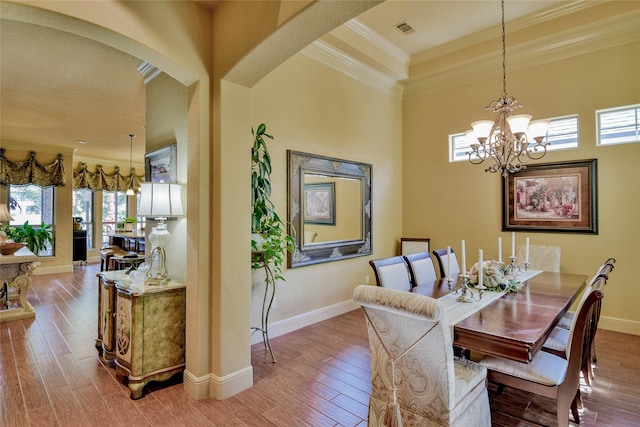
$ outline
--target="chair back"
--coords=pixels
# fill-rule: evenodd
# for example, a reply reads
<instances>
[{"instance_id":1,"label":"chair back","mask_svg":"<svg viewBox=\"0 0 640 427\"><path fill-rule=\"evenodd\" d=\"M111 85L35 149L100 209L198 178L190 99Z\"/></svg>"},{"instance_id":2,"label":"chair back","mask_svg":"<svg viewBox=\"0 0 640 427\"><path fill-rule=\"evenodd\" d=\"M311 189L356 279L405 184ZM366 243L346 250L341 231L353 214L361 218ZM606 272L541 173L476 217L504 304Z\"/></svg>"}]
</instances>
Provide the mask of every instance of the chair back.
<instances>
[{"instance_id":1,"label":"chair back","mask_svg":"<svg viewBox=\"0 0 640 427\"><path fill-rule=\"evenodd\" d=\"M444 321L444 309L437 300L426 296L377 287L362 285L354 290L354 301L364 308L370 344L372 374L372 388L370 406L370 415L384 412L387 403L393 401L393 389L397 387L397 400L401 413L407 408L421 419L441 420L441 425L448 425L446 421L454 401L455 387L453 350L449 328ZM384 406L378 412L373 406ZM370 420L370 425L382 425Z\"/></svg>"},{"instance_id":2,"label":"chair back","mask_svg":"<svg viewBox=\"0 0 640 427\"><path fill-rule=\"evenodd\" d=\"M376 281L378 286L404 291L410 291L412 286L405 259L401 256L394 256L396 257L385 258L377 260L370 260L369 263L374 271Z\"/></svg>"},{"instance_id":3,"label":"chair back","mask_svg":"<svg viewBox=\"0 0 640 427\"><path fill-rule=\"evenodd\" d=\"M530 245L529 252L529 269L556 272L560 272L561 250L560 246L535 245ZM517 263L521 264L525 262L526 256L526 247L522 245L519 245L516 250Z\"/></svg>"},{"instance_id":4,"label":"chair back","mask_svg":"<svg viewBox=\"0 0 640 427\"><path fill-rule=\"evenodd\" d=\"M406 255L404 257L409 267L409 270L412 286L418 286L431 283L437 280L437 276L433 260L428 252L419 252L414 254Z\"/></svg>"},{"instance_id":5,"label":"chair back","mask_svg":"<svg viewBox=\"0 0 640 427\"><path fill-rule=\"evenodd\" d=\"M460 273L460 269L458 261L455 253L453 249L450 250L450 254L447 256L447 248L434 250L433 252L439 265L440 275L441 278L449 278L455 281ZM449 275L447 269L449 264L448 257L450 257L451 275Z\"/></svg>"},{"instance_id":6,"label":"chair back","mask_svg":"<svg viewBox=\"0 0 640 427\"><path fill-rule=\"evenodd\" d=\"M606 282L604 277L598 276L589 289L585 290L582 298L579 303L569 331L569 336L566 351L566 357L571 367L571 362L573 358L578 357L578 361L582 357L583 345L588 340L586 335L593 320L593 309L598 306L604 295L602 289Z\"/></svg>"},{"instance_id":7,"label":"chair back","mask_svg":"<svg viewBox=\"0 0 640 427\"><path fill-rule=\"evenodd\" d=\"M592 321L592 313L594 309L600 302L604 295L602 288L604 286L605 278L601 277L596 281L579 306L574 317L569 333L569 337L567 345L567 355L568 364L566 374L561 386L564 389L570 390L571 397L579 390L580 384L580 376L582 369L583 356L588 350L587 344L589 340L588 336L590 325Z\"/></svg>"}]
</instances>

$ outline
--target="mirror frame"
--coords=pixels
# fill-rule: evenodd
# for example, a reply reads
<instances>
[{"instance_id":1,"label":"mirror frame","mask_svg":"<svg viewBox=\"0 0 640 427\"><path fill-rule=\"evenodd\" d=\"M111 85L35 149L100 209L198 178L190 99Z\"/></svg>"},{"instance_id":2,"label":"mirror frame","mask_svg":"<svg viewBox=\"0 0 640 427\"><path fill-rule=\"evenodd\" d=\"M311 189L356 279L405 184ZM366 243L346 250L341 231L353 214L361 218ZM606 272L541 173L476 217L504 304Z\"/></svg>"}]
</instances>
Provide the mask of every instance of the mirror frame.
<instances>
[{"instance_id":1,"label":"mirror frame","mask_svg":"<svg viewBox=\"0 0 640 427\"><path fill-rule=\"evenodd\" d=\"M372 231L371 208L372 182L372 165L358 162L287 150L288 180L287 184L288 206L288 220L289 234L294 238L296 248L294 252L288 254L288 268L292 268L368 255L372 254ZM303 230L303 219L301 214L302 198L304 191L304 176L306 172L337 177L356 179L360 181L362 190L362 217L360 238L353 240L341 240L315 243L311 245L304 245L302 240Z\"/></svg>"}]
</instances>

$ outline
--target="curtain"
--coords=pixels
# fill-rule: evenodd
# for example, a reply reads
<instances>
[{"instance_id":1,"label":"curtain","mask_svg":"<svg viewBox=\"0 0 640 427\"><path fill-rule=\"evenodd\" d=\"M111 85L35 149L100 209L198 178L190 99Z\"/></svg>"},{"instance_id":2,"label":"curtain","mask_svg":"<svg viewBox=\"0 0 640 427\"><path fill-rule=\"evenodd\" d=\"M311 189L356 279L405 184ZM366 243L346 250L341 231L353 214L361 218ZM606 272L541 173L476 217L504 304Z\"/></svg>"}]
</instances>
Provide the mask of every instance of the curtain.
<instances>
[{"instance_id":1,"label":"curtain","mask_svg":"<svg viewBox=\"0 0 640 427\"><path fill-rule=\"evenodd\" d=\"M144 181L144 176L139 176L135 174L135 168L131 169L129 176L121 175L119 166L114 166L114 170L111 174L105 172L102 165L98 164L94 172L89 171L86 163L80 162L77 169L73 172L74 178L74 189L78 189L87 188L93 190L116 191L127 191L131 184L134 191L139 192L140 183Z\"/></svg>"},{"instance_id":2,"label":"curtain","mask_svg":"<svg viewBox=\"0 0 640 427\"><path fill-rule=\"evenodd\" d=\"M18 185L35 184L42 187L61 186L65 186L66 184L63 160L63 155L59 153L56 161L49 165L43 165L36 160L36 153L31 150L29 159L23 162L16 162L8 159L5 154L5 150L3 147L0 151L0 184L5 185Z\"/></svg>"}]
</instances>

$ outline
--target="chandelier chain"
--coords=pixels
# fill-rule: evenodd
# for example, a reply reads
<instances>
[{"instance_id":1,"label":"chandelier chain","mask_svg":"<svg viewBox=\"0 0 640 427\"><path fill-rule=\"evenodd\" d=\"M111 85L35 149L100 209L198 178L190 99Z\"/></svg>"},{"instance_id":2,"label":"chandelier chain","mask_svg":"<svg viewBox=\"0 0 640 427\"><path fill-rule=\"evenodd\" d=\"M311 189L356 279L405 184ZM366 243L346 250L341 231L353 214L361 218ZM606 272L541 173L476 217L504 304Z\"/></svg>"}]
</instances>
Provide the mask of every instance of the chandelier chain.
<instances>
[{"instance_id":1,"label":"chandelier chain","mask_svg":"<svg viewBox=\"0 0 640 427\"><path fill-rule=\"evenodd\" d=\"M501 24L502 34L502 57L503 79L503 95L506 100L507 94L506 68L506 47L505 24L504 0L502 0L501 4L502 16Z\"/></svg>"}]
</instances>

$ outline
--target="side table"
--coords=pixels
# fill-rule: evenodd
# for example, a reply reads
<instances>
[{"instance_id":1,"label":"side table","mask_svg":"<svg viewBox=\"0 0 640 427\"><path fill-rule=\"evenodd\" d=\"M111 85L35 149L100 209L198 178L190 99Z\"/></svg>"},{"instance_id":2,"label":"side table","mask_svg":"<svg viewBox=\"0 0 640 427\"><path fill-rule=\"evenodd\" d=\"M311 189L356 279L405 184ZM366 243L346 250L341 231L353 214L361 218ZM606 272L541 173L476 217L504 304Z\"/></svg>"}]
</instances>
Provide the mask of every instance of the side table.
<instances>
[{"instance_id":1,"label":"side table","mask_svg":"<svg viewBox=\"0 0 640 427\"><path fill-rule=\"evenodd\" d=\"M10 284L10 286L4 286L6 294L0 310L0 321L14 320L35 317L35 312L32 306L27 299L28 292L31 281L29 276L33 271L38 257L27 248L23 247L17 251L12 255L0 255L0 281L3 285ZM9 291L13 288L13 292Z\"/></svg>"},{"instance_id":2,"label":"side table","mask_svg":"<svg viewBox=\"0 0 640 427\"><path fill-rule=\"evenodd\" d=\"M126 383L131 391L132 400L141 398L144 386L151 381L163 381L184 370L185 364L185 324L186 286L173 280L161 285L147 285L142 288L142 283L134 284L127 280L117 280L116 285L116 376L121 382Z\"/></svg>"}]
</instances>

